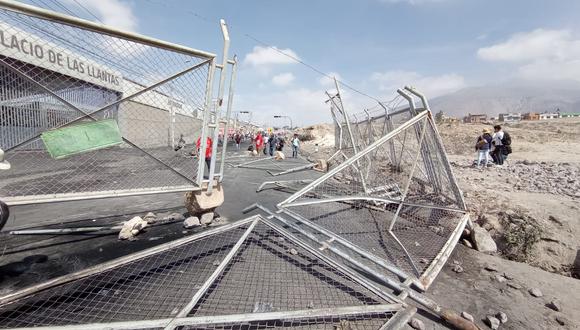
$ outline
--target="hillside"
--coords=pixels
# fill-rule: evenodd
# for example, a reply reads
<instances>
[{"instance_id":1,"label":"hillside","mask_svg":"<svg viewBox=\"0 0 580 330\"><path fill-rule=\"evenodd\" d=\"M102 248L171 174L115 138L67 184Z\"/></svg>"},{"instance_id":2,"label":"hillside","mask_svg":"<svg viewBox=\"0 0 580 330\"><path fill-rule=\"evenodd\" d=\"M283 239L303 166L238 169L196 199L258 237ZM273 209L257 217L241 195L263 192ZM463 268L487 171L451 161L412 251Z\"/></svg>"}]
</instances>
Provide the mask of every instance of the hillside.
<instances>
[{"instance_id":1,"label":"hillside","mask_svg":"<svg viewBox=\"0 0 580 330\"><path fill-rule=\"evenodd\" d=\"M580 112L580 83L559 82L552 85L526 84L503 84L491 86L469 87L450 94L433 99L430 104L433 111L437 112L441 110L450 116L461 117L468 113L476 114L483 113L494 116L500 113L511 112L540 112L553 111L558 108L564 112Z\"/></svg>"}]
</instances>

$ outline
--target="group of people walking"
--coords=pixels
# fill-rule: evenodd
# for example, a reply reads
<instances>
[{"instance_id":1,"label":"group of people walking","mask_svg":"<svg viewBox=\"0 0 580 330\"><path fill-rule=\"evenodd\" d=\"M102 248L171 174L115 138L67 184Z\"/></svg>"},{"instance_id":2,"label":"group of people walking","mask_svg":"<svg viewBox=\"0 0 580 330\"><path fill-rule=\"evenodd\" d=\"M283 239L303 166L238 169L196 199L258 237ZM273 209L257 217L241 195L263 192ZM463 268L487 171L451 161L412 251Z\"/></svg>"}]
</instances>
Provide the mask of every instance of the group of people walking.
<instances>
[{"instance_id":1,"label":"group of people walking","mask_svg":"<svg viewBox=\"0 0 580 330\"><path fill-rule=\"evenodd\" d=\"M286 140L284 136L280 134L276 135L272 133L269 135L263 134L263 132L259 131L254 138L252 144L249 148L250 151L256 150L256 151L259 156L262 152L265 156L266 155L274 156L274 151L282 152L286 144ZM294 158L298 158L298 152L300 144L300 141L297 134L295 134L291 140L292 152L293 150L292 157Z\"/></svg>"},{"instance_id":2,"label":"group of people walking","mask_svg":"<svg viewBox=\"0 0 580 330\"><path fill-rule=\"evenodd\" d=\"M476 164L477 169L488 168L490 155L491 156L493 163L498 166L503 166L504 162L507 158L508 155L512 153L511 144L511 138L508 132L503 131L501 125L495 125L493 132L488 128L483 129L482 134L478 137L475 145L475 149L478 153Z\"/></svg>"}]
</instances>

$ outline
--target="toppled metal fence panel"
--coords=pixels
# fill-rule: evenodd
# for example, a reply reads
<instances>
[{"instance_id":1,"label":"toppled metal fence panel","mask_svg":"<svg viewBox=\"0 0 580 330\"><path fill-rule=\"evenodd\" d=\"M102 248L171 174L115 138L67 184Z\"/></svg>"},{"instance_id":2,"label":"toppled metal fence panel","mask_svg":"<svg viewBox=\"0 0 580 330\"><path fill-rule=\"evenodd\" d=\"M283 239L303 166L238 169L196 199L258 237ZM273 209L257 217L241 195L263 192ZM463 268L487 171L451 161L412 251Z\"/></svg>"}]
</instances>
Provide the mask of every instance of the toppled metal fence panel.
<instances>
[{"instance_id":1,"label":"toppled metal fence panel","mask_svg":"<svg viewBox=\"0 0 580 330\"><path fill-rule=\"evenodd\" d=\"M352 125L360 134L355 138L353 134L348 140L354 141L354 148L344 140L338 151L347 156L349 148L356 150L364 148L353 156L341 162L327 173L279 204L285 213L305 223L311 224L315 230L326 230L350 242L370 255L377 257L399 270L401 274L415 278L416 284L422 288L428 287L446 260L457 241L468 219L463 198L452 172L430 111L417 112L412 105L411 110L407 109L394 115L387 115L393 125L380 137L374 136L373 123L356 122ZM414 112L409 121L401 121L398 116L408 116Z\"/></svg>"},{"instance_id":2,"label":"toppled metal fence panel","mask_svg":"<svg viewBox=\"0 0 580 330\"><path fill-rule=\"evenodd\" d=\"M228 67L235 67L236 61L227 61L227 31L223 22L224 40L224 63L217 66L216 55L122 31L23 4L4 1L0 9L0 146L13 168L0 172L0 198L10 205L53 201L190 190L198 189L209 172L215 173L215 157L211 169L206 169L204 157L193 158L190 151L195 151L198 138L202 141L199 154L205 154L207 135L215 139L213 155L217 155L217 133L209 127L217 127L223 99L224 82ZM106 119L115 119L123 143L105 148L93 147L99 143L89 134L62 134L60 144L87 144L86 150L58 160L51 157L42 141L43 133L90 122L97 122ZM220 71L217 105L212 108L214 74ZM175 150L181 139L181 151Z\"/></svg>"},{"instance_id":3,"label":"toppled metal fence panel","mask_svg":"<svg viewBox=\"0 0 580 330\"><path fill-rule=\"evenodd\" d=\"M177 328L226 328L243 326L328 328L346 325L368 329L379 329L389 322L392 317L406 308L405 304L350 272L341 269L319 257L318 252L260 216L256 216L160 246L73 274L0 298L0 328L72 326L76 329Z\"/></svg>"}]
</instances>

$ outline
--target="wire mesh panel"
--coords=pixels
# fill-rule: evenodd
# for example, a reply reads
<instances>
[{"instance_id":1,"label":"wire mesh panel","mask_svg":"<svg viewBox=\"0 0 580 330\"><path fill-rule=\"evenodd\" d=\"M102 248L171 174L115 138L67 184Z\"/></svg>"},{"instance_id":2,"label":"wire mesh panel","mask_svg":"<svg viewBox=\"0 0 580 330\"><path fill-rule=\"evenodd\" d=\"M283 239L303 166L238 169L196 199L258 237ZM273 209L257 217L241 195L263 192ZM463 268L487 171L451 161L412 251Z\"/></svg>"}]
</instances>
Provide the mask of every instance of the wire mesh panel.
<instances>
[{"instance_id":1,"label":"wire mesh panel","mask_svg":"<svg viewBox=\"0 0 580 330\"><path fill-rule=\"evenodd\" d=\"M35 200L42 196L81 195L129 191L192 189L197 179L199 160L191 158L191 154L176 150L177 143L182 141L182 150L196 150L195 144L202 132L202 115L207 103L211 58L183 50L179 51L122 36L95 32L86 28L66 24L0 8L0 145L12 167L11 171L0 171L0 195L9 201L24 197ZM118 142L104 146L101 142L103 135L94 124L105 120L114 120L113 132L105 136L118 135ZM67 149L66 153L56 156L55 149ZM57 139L49 139L49 131L57 135Z\"/></svg>"},{"instance_id":2,"label":"wire mesh panel","mask_svg":"<svg viewBox=\"0 0 580 330\"><path fill-rule=\"evenodd\" d=\"M0 307L0 327L4 328L63 325L104 322L145 320L174 317L191 299L193 295L208 278L242 235L247 227L240 227L221 234L208 237L111 269L86 278L52 288L16 302Z\"/></svg>"},{"instance_id":3,"label":"wire mesh panel","mask_svg":"<svg viewBox=\"0 0 580 330\"><path fill-rule=\"evenodd\" d=\"M365 282L344 273L318 257L290 234L283 234L264 222L260 217L252 217L223 230L214 229L214 233L179 244L171 242L156 248L155 252L133 258L78 279L50 286L0 306L0 328L77 325L81 329L84 324L111 329L128 327L144 328L185 326L189 328L210 328L215 329L245 326L252 328L275 327L320 328L347 325L377 330L405 306L401 302L367 286Z\"/></svg>"},{"instance_id":4,"label":"wire mesh panel","mask_svg":"<svg viewBox=\"0 0 580 330\"><path fill-rule=\"evenodd\" d=\"M458 238L456 234L465 224L465 212L462 196L452 174L429 112L424 112L403 123L395 122L396 128L338 166L333 170L295 194L280 204L282 208L302 219L344 238L371 254L379 257L408 274L420 279L435 263L446 262L440 257L443 250L454 244ZM370 125L365 134L370 134Z\"/></svg>"}]
</instances>

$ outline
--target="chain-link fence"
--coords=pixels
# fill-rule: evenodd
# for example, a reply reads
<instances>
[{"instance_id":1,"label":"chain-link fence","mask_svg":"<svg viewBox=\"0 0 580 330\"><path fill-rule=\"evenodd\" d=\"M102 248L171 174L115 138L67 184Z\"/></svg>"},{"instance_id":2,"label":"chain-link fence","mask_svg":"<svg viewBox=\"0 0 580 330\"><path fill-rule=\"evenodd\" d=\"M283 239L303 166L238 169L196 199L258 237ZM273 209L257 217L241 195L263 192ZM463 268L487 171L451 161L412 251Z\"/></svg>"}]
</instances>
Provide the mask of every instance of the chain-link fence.
<instances>
[{"instance_id":1,"label":"chain-link fence","mask_svg":"<svg viewBox=\"0 0 580 330\"><path fill-rule=\"evenodd\" d=\"M18 204L148 193L192 190L199 187L203 178L211 171L205 167L205 148L212 148L216 156L217 135L215 128L222 117L220 111L223 101L224 78L228 67L235 66L235 61L226 61L221 65L216 65L216 55L130 33L120 31L71 17L20 4L4 3L0 9L0 144L11 166L10 170L0 171L0 197L9 204ZM213 97L213 77L216 70L220 70L218 98ZM213 146L206 142L206 136L216 141Z\"/></svg>"},{"instance_id":2,"label":"chain-link fence","mask_svg":"<svg viewBox=\"0 0 580 330\"><path fill-rule=\"evenodd\" d=\"M337 165L326 174L299 191L279 205L287 214L305 223L311 224L314 230L325 230L348 241L373 258L378 257L402 278L414 278L420 287L427 287L445 262L467 221L466 211L462 195L452 173L442 144L426 101L423 109L416 109L413 101L408 108L400 108L400 101L394 100L392 104L399 108L383 106L378 114L370 111L364 112L366 119L360 120L360 115L348 116L337 97L331 97L334 119L339 113L345 120L337 120L337 156ZM401 91L401 96L405 98L410 94ZM408 89L413 92L422 95L413 89Z\"/></svg>"},{"instance_id":3,"label":"chain-link fence","mask_svg":"<svg viewBox=\"0 0 580 330\"><path fill-rule=\"evenodd\" d=\"M0 327L7 328L75 325L75 329L177 328L239 328L244 325L253 328L291 327L321 329L338 327L371 329L388 328L390 319L405 308L405 304L349 271L325 261L316 250L258 215L160 246L45 283L0 299Z\"/></svg>"}]
</instances>

